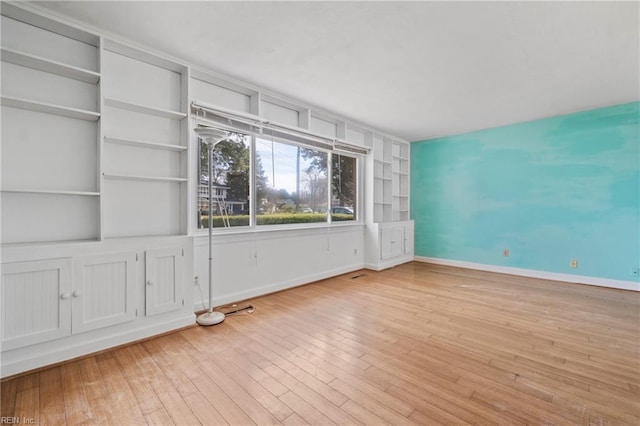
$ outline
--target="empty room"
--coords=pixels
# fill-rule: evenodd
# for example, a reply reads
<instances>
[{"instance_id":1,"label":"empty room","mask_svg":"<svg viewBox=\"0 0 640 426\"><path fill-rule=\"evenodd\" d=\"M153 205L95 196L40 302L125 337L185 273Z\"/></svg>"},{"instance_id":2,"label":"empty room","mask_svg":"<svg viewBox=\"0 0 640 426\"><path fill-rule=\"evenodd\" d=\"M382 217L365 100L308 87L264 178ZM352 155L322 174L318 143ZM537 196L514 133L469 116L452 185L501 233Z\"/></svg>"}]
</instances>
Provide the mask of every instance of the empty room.
<instances>
[{"instance_id":1,"label":"empty room","mask_svg":"<svg viewBox=\"0 0 640 426\"><path fill-rule=\"evenodd\" d=\"M640 2L152 1L1 1L0 290L0 424L61 425L406 425L639 425L640 417Z\"/></svg>"}]
</instances>

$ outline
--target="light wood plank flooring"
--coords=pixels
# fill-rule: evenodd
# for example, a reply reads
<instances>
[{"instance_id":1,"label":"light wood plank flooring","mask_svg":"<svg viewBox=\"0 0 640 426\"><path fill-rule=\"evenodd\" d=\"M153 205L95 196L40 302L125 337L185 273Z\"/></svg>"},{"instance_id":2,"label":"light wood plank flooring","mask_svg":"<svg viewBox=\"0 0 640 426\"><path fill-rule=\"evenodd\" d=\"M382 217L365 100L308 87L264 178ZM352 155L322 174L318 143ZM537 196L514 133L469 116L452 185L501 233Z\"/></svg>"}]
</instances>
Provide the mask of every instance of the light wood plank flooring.
<instances>
[{"instance_id":1,"label":"light wood plank flooring","mask_svg":"<svg viewBox=\"0 0 640 426\"><path fill-rule=\"evenodd\" d=\"M309 424L424 425L447 424L640 424L640 293L540 280L416 263L411 263L383 272L362 271L252 300L257 308L253 315L230 317L223 324L207 328L195 327L3 382L2 387L2 415L33 419L36 424L234 424Z\"/></svg>"}]
</instances>

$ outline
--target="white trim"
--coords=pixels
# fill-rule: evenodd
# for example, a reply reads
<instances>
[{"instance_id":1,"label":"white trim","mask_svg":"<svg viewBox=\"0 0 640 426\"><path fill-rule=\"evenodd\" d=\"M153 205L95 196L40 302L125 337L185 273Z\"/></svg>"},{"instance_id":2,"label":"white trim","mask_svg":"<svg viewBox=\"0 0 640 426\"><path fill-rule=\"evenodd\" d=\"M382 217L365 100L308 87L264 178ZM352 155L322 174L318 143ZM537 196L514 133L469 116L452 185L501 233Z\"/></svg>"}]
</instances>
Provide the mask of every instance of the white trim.
<instances>
[{"instance_id":1,"label":"white trim","mask_svg":"<svg viewBox=\"0 0 640 426\"><path fill-rule=\"evenodd\" d=\"M414 260L420 262L436 264L456 267L507 274L535 278L596 286L635 291L640 291L640 282L617 280L596 277L567 274L527 269L484 264L455 260L419 256L415 256Z\"/></svg>"},{"instance_id":2,"label":"white trim","mask_svg":"<svg viewBox=\"0 0 640 426\"><path fill-rule=\"evenodd\" d=\"M217 228L222 231L217 233L214 227L213 240L214 245L220 244L272 240L290 238L298 238L304 236L313 236L318 235L322 236L349 233L362 233L366 226L362 223L346 223L344 222L334 222L330 225L324 222L319 226L314 226L317 224L310 223L309 226L292 226L295 225L303 225L305 224L275 225L261 225L255 228L244 227L228 228ZM193 235L194 243L194 247L204 247L208 246L208 234L202 230L197 230L201 231Z\"/></svg>"}]
</instances>

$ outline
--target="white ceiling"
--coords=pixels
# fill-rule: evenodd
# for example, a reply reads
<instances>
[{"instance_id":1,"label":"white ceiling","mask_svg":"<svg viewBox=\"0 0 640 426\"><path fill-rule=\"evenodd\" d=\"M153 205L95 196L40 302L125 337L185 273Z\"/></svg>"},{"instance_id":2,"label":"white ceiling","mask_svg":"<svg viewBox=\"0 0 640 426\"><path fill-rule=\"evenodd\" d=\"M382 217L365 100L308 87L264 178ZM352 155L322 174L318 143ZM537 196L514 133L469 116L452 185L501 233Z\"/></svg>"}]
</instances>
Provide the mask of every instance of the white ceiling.
<instances>
[{"instance_id":1,"label":"white ceiling","mask_svg":"<svg viewBox=\"0 0 640 426\"><path fill-rule=\"evenodd\" d=\"M364 123L409 140L422 140L632 101L640 99L639 2L578 3L436 2L149 2L46 2L38 5L196 64Z\"/></svg>"}]
</instances>

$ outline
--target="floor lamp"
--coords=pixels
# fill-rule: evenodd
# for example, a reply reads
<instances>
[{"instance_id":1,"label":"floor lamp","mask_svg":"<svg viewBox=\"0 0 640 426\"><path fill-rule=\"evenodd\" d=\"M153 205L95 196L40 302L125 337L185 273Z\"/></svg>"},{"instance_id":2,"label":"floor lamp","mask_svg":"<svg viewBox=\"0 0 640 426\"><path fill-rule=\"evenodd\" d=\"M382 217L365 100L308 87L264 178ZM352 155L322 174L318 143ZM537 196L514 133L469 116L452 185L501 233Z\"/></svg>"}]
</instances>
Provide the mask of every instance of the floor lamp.
<instances>
[{"instance_id":1,"label":"floor lamp","mask_svg":"<svg viewBox=\"0 0 640 426\"><path fill-rule=\"evenodd\" d=\"M197 127L194 130L198 137L202 139L208 146L209 175L208 179L209 195L209 214L208 227L209 249L208 265L209 271L209 307L207 312L198 316L196 320L199 325L208 326L221 323L225 318L225 314L213 311L213 279L212 275L213 269L212 242L213 214L213 150L216 145L223 141L234 141L229 137L227 132L218 129L206 127Z\"/></svg>"}]
</instances>

